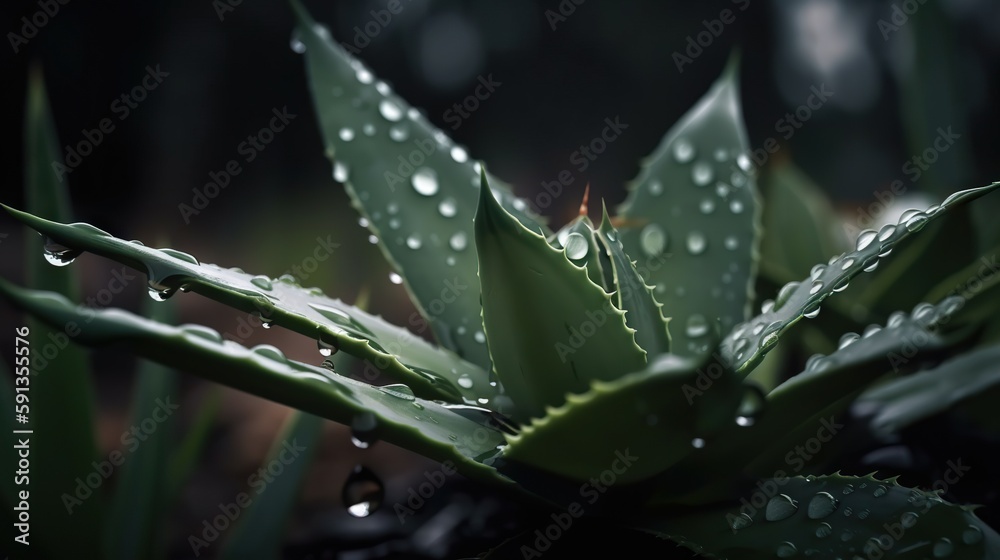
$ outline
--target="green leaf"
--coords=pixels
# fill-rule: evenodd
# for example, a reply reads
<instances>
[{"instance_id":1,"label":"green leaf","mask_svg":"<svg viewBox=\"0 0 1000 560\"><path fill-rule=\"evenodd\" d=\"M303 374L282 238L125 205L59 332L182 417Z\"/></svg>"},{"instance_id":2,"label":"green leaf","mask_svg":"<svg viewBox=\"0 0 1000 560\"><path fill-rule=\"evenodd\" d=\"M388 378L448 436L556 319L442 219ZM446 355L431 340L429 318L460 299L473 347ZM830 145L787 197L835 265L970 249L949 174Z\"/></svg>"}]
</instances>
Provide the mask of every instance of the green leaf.
<instances>
[{"instance_id":1,"label":"green leaf","mask_svg":"<svg viewBox=\"0 0 1000 560\"><path fill-rule=\"evenodd\" d=\"M992 346L968 353L947 361L936 368L898 379L867 392L858 400L878 405L878 410L870 424L873 430L880 433L893 433L922 420L950 410L995 388L1000 382L1000 346Z\"/></svg>"},{"instance_id":2,"label":"green leaf","mask_svg":"<svg viewBox=\"0 0 1000 560\"><path fill-rule=\"evenodd\" d=\"M619 233L612 225L605 206L599 233L600 242L611 259L617 307L626 312L625 319L628 326L636 331L635 336L636 342L650 357L669 352L671 339L668 329L668 321L662 315L662 305L656 301L652 287L646 285L634 262L625 254Z\"/></svg>"},{"instance_id":3,"label":"green leaf","mask_svg":"<svg viewBox=\"0 0 1000 560\"><path fill-rule=\"evenodd\" d=\"M302 42L313 98L328 157L335 159L334 178L344 183L353 204L367 221L389 263L402 275L416 305L427 319L441 344L485 369L489 368L489 355L475 320L480 314L477 255L473 249L473 217L477 207L479 166L470 159L464 148L456 145L366 68L334 42L326 28L316 24L298 1L291 2L299 23L297 38ZM510 195L506 189L497 188L506 208L527 227L544 234L546 229L527 210L526 204ZM498 188L500 181L490 180Z\"/></svg>"},{"instance_id":4,"label":"green leaf","mask_svg":"<svg viewBox=\"0 0 1000 560\"><path fill-rule=\"evenodd\" d=\"M126 447L123 452L124 462L120 468L112 499L106 535L110 557L125 560L163 557L164 528L167 524L167 513L171 495L167 493L167 462L173 447L173 423L179 421L171 414L157 429L144 435L142 440L134 440L136 447ZM133 409L129 425L138 426L151 419L155 421L165 412L164 406L179 400L176 375L173 371L158 364L142 361L138 369L131 402ZM147 305L152 320L171 323L175 317L173 305Z\"/></svg>"},{"instance_id":5,"label":"green leaf","mask_svg":"<svg viewBox=\"0 0 1000 560\"><path fill-rule=\"evenodd\" d=\"M96 557L103 557L102 529L105 515L103 491L95 491L85 499L77 499L75 492L78 482L94 472L93 462L98 459L94 433L93 392L87 355L68 343L72 333L61 323L47 327L30 320L32 356L30 418L32 463L38 467L31 471L32 543L49 556L63 558L77 556L80 550L87 550ZM58 220L69 219L69 191L53 171L52 163L62 161L49 104L40 69L35 67L29 82L25 127L27 202L32 212ZM79 287L73 271L49 266L43 256L43 239L29 234L26 239L28 282L31 286L75 298Z\"/></svg>"},{"instance_id":6,"label":"green leaf","mask_svg":"<svg viewBox=\"0 0 1000 560\"><path fill-rule=\"evenodd\" d=\"M742 121L737 80L737 60L734 56L728 69L707 94L669 131L660 145L645 164L620 212L629 228L620 228L625 253L638 260L646 282L656 287L656 296L679 329L674 341L673 352L689 355L702 351L709 336L709 326L720 320L724 333L749 316L754 284L759 226L759 203L750 161L746 155L749 147Z\"/></svg>"},{"instance_id":7,"label":"green leaf","mask_svg":"<svg viewBox=\"0 0 1000 560\"><path fill-rule=\"evenodd\" d=\"M181 288L195 292L235 308L258 315L267 324L276 324L343 350L365 360L398 382L407 383L417 395L457 402L463 399L492 398L497 391L489 385L487 372L448 351L435 347L408 331L342 302L325 296L317 288L303 289L288 276L275 280L209 264L200 264L194 256L169 249L156 249L119 239L86 224L62 224L50 221L4 206L10 214L24 223L67 246L109 258L146 273L150 282L150 289L163 298ZM473 381L473 389L462 387L457 381L464 375Z\"/></svg>"},{"instance_id":8,"label":"green leaf","mask_svg":"<svg viewBox=\"0 0 1000 560\"><path fill-rule=\"evenodd\" d=\"M786 161L776 161L762 172L760 183L764 202L762 219L764 227L761 242L760 273L782 283L797 279L809 273L812 266L844 251L848 243L843 227L830 201L823 191L814 183L795 165Z\"/></svg>"},{"instance_id":9,"label":"green leaf","mask_svg":"<svg viewBox=\"0 0 1000 560\"><path fill-rule=\"evenodd\" d=\"M886 225L878 232L868 229L859 235L855 250L834 258L826 265L816 265L809 278L801 282L791 282L780 290L775 300L769 300L762 305L762 314L738 326L724 339L721 349L723 357L739 373L745 375L757 365L766 353L776 345L781 333L804 317L815 317L819 312L822 301L832 294L846 288L850 280L864 271L874 270L882 257L894 249L898 243L916 233L952 208L967 203L1000 187L1000 182L986 186L957 192L950 196L939 206L933 206L925 212L911 211L904 213L898 225Z\"/></svg>"},{"instance_id":10,"label":"green leaf","mask_svg":"<svg viewBox=\"0 0 1000 560\"><path fill-rule=\"evenodd\" d=\"M656 522L638 520L639 527L675 541L704 556L734 560L759 560L788 557L917 559L924 558L946 558L958 560L987 560L1000 556L1000 536L973 513L973 507L950 504L936 494L899 486L894 479L880 480L871 478L835 475L815 477L779 477L762 480L737 498L729 498L725 503L693 513L667 516Z\"/></svg>"},{"instance_id":11,"label":"green leaf","mask_svg":"<svg viewBox=\"0 0 1000 560\"><path fill-rule=\"evenodd\" d=\"M580 395L570 395L562 406L547 409L548 415L524 426L518 435L508 436L509 444L504 453L505 458L576 480L587 480L600 474L618 459L617 452L637 458L622 472L616 471L616 480L626 484L649 478L691 454L699 452L697 439L703 441L733 422L743 391L741 383L728 373L721 375L712 387L697 399L697 378L712 369L702 360L666 354L659 357L644 370L610 381L593 380L590 390Z\"/></svg>"},{"instance_id":12,"label":"green leaf","mask_svg":"<svg viewBox=\"0 0 1000 560\"><path fill-rule=\"evenodd\" d=\"M706 447L660 475L658 488L652 495L652 504L701 504L726 497L741 479L772 476L778 469L786 472L794 465L787 462L788 452L816 435L819 429L825 426L828 433L836 431L837 417L845 411L862 391L888 373L896 373L917 368L928 359L939 357L960 337L962 331L953 333L946 327L962 306L962 298L950 298L934 306L923 304L916 306L912 314L895 313L885 328L870 325L862 335L847 333L841 340L841 348L828 356L816 355L810 358L804 371L781 384L767 395L763 403L748 403L751 411L743 411L744 421L731 423L713 438L706 438ZM809 462L799 457L793 457L796 474ZM812 453L814 460L821 460L821 454ZM685 480L687 484L677 485L676 480Z\"/></svg>"},{"instance_id":13,"label":"green leaf","mask_svg":"<svg viewBox=\"0 0 1000 560\"><path fill-rule=\"evenodd\" d=\"M74 306L63 297L51 293L27 290L0 279L0 294L16 306L50 324L73 324L81 330L74 341L92 345L112 343L124 344L140 356L279 403L347 425L359 414L370 413L376 417L380 439L439 461L452 460L458 471L468 477L495 483L510 482L484 463L498 454L498 447L505 443L503 434L479 417L475 420L466 417L463 405L448 405L415 397L402 385L375 387L340 375L325 368L289 360L274 346L262 345L248 349L232 341L224 341L216 331L200 325L171 326L158 323L118 309L95 310Z\"/></svg>"},{"instance_id":14,"label":"green leaf","mask_svg":"<svg viewBox=\"0 0 1000 560\"><path fill-rule=\"evenodd\" d=\"M524 227L495 201L484 172L480 205L475 221L476 245L480 262L479 274L483 296L483 320L496 373L505 390L518 406L516 420L545 416L545 406L558 406L565 402L567 394L587 392L592 380L612 380L645 366L645 354L635 343L632 330L626 326L623 312L614 307L611 297L589 279L586 270L573 264L564 252L552 247L544 237Z\"/></svg>"},{"instance_id":15,"label":"green leaf","mask_svg":"<svg viewBox=\"0 0 1000 560\"><path fill-rule=\"evenodd\" d=\"M242 513L238 524L226 540L223 550L219 554L219 560L236 560L248 558L281 559L286 527L297 499L300 487L311 463L311 457L321 441L323 418L296 411L289 417L283 430L273 444L263 467L279 462L285 466L281 475L276 477L257 495L253 496L251 505ZM282 460L288 446L305 449L289 463Z\"/></svg>"}]
</instances>

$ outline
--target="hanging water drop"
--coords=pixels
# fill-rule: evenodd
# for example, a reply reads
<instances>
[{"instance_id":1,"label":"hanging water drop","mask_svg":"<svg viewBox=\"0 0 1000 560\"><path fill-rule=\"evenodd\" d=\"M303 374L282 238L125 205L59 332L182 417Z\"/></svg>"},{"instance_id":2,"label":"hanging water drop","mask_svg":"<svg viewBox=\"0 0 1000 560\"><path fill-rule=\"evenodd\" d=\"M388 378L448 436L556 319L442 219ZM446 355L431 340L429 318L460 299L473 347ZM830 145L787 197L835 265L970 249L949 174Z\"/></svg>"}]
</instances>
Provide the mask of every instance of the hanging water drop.
<instances>
[{"instance_id":1,"label":"hanging water drop","mask_svg":"<svg viewBox=\"0 0 1000 560\"><path fill-rule=\"evenodd\" d=\"M378 426L377 419L373 413L366 411L354 416L351 423L351 441L354 446L360 449L365 449L371 446L378 439L374 436Z\"/></svg>"},{"instance_id":2,"label":"hanging water drop","mask_svg":"<svg viewBox=\"0 0 1000 560\"><path fill-rule=\"evenodd\" d=\"M354 469L345 483L342 493L343 502L352 516L361 518L369 516L379 508L384 498L384 487L382 482L371 470L358 464Z\"/></svg>"},{"instance_id":3,"label":"hanging water drop","mask_svg":"<svg viewBox=\"0 0 1000 560\"><path fill-rule=\"evenodd\" d=\"M692 255L701 255L706 249L707 245L707 241L705 237L701 232L693 231L688 234L685 245L688 252Z\"/></svg>"},{"instance_id":4,"label":"hanging water drop","mask_svg":"<svg viewBox=\"0 0 1000 560\"><path fill-rule=\"evenodd\" d=\"M49 264L60 267L70 265L83 251L74 250L57 243L50 238L46 237L44 241L43 250L43 255L45 259Z\"/></svg>"},{"instance_id":5,"label":"hanging water drop","mask_svg":"<svg viewBox=\"0 0 1000 560\"><path fill-rule=\"evenodd\" d=\"M432 196L438 193L439 187L436 172L429 168L421 168L416 171L411 179L411 183L415 191L424 196Z\"/></svg>"},{"instance_id":6,"label":"hanging water drop","mask_svg":"<svg viewBox=\"0 0 1000 560\"><path fill-rule=\"evenodd\" d=\"M573 260L578 260L586 257L589 247L587 240L581 233L574 232L567 236L564 244L566 256Z\"/></svg>"},{"instance_id":7,"label":"hanging water drop","mask_svg":"<svg viewBox=\"0 0 1000 560\"><path fill-rule=\"evenodd\" d=\"M336 353L339 349L334 343L330 343L325 341L321 337L317 339L317 344L318 350L321 355L325 357L329 357Z\"/></svg>"}]
</instances>

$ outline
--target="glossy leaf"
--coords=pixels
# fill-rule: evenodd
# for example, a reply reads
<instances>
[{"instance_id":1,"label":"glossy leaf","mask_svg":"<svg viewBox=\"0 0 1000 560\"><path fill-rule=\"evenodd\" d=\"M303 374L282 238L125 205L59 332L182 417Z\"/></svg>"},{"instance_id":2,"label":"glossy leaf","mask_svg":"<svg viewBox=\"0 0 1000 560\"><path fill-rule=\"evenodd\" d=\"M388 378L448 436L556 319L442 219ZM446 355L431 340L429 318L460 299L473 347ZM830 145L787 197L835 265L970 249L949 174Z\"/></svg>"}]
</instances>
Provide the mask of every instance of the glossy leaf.
<instances>
[{"instance_id":1,"label":"glossy leaf","mask_svg":"<svg viewBox=\"0 0 1000 560\"><path fill-rule=\"evenodd\" d=\"M291 2L299 23L296 39L303 47L313 97L328 156L334 160L334 178L344 183L352 201L379 240L380 249L405 282L415 302L429 322L441 344L483 368L489 369L488 349L477 338L480 311L477 256L473 246L473 217L476 211L479 182L478 164L470 159L466 150L452 141L334 41L325 27L316 24L298 1ZM545 227L529 214L525 203L512 197L498 181L492 180L505 207L535 232L545 233ZM453 285L461 287L443 304L442 291Z\"/></svg>"},{"instance_id":2,"label":"glossy leaf","mask_svg":"<svg viewBox=\"0 0 1000 560\"><path fill-rule=\"evenodd\" d=\"M704 556L734 560L759 560L790 557L915 559L926 558L946 558L958 560L987 560L1000 556L1000 536L974 514L972 507L950 504L936 494L899 486L894 479L883 480L867 477L829 475L817 477L785 477L760 480L756 489L749 488L740 496L703 511L665 518L658 523L638 522L642 527L674 541Z\"/></svg>"},{"instance_id":3,"label":"glossy leaf","mask_svg":"<svg viewBox=\"0 0 1000 560\"><path fill-rule=\"evenodd\" d=\"M878 232L867 230L859 235L855 250L830 260L829 264L815 266L809 278L801 282L791 282L781 289L774 300L765 304L762 314L737 327L724 340L721 348L723 357L738 373L747 374L777 342L781 333L804 317L816 317L825 298L846 288L850 280L864 271L873 271L878 265L882 255L887 255L898 243L922 230L925 226L953 207L969 202L1000 187L1000 182L989 185L954 193L939 206L932 207L925 212L909 211L902 216L898 225L886 225Z\"/></svg>"},{"instance_id":4,"label":"glossy leaf","mask_svg":"<svg viewBox=\"0 0 1000 560\"><path fill-rule=\"evenodd\" d=\"M644 352L635 344L632 330L626 326L623 312L614 307L610 296L590 280L585 270L571 262L565 252L554 248L540 235L524 227L496 202L484 173L480 206L476 218L476 248L479 254L484 326L496 373L505 390L517 405L517 421L545 416L545 406L560 406L568 395L588 391L592 380L612 380L645 366Z\"/></svg>"},{"instance_id":5,"label":"glossy leaf","mask_svg":"<svg viewBox=\"0 0 1000 560\"><path fill-rule=\"evenodd\" d=\"M26 213L5 207L11 215L64 245L110 258L146 273L150 280L150 289L163 298L182 288L256 315L256 320L265 325L279 325L364 359L396 381L406 383L418 395L458 402L464 397L471 400L481 397L491 397L496 391L488 385L486 372L449 351L437 348L409 332L343 302L327 297L319 290L302 288L291 279L272 279L198 262L194 256L169 249L156 249L119 239L86 224L62 224L41 219ZM463 375L478 382L473 391L462 387L457 381Z\"/></svg>"},{"instance_id":6,"label":"glossy leaf","mask_svg":"<svg viewBox=\"0 0 1000 560\"><path fill-rule=\"evenodd\" d=\"M625 252L636 261L647 283L656 287L656 296L675 325L673 352L688 355L703 351L712 325L720 320L724 333L749 316L756 270L757 243L760 233L758 199L752 165L747 156L749 147L742 121L736 70L737 60L734 56L728 69L712 88L670 131L643 167L620 211L625 227L620 228Z\"/></svg>"},{"instance_id":7,"label":"glossy leaf","mask_svg":"<svg viewBox=\"0 0 1000 560\"><path fill-rule=\"evenodd\" d=\"M616 306L624 311L627 325L635 331L636 342L650 357L669 352L671 339L668 329L668 321L663 317L662 310L653 293L653 288L645 284L642 276L629 256L625 254L620 238L620 234L613 226L605 208L599 232L599 239L603 248L610 257L614 281Z\"/></svg>"},{"instance_id":8,"label":"glossy leaf","mask_svg":"<svg viewBox=\"0 0 1000 560\"><path fill-rule=\"evenodd\" d=\"M369 412L377 418L382 439L439 461L452 460L459 472L471 478L504 483L494 469L481 463L495 456L505 439L500 431L484 423L469 419L445 405L416 397L401 385L374 387L337 374L327 369L286 359L277 348L265 344L250 350L232 341L224 341L218 333L205 327L190 325L176 327L160 324L120 310L94 310L73 306L64 298L51 293L25 290L0 279L0 294L16 306L50 324L79 326L80 332L75 341L92 345L112 343L123 343L140 356L279 403L344 424L350 424L355 415Z\"/></svg>"}]
</instances>

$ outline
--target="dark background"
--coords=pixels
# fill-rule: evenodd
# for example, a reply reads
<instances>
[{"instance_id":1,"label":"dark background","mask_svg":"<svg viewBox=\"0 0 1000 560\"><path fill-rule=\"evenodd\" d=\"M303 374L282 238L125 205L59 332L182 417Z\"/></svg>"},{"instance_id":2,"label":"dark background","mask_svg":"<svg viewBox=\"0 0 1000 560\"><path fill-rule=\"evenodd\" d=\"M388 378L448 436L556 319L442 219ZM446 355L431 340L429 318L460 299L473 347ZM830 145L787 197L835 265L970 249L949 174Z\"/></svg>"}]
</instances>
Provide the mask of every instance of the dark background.
<instances>
[{"instance_id":1,"label":"dark background","mask_svg":"<svg viewBox=\"0 0 1000 560\"><path fill-rule=\"evenodd\" d=\"M836 94L783 144L779 159L796 163L835 200L849 222L895 179L907 180L908 193L927 192L919 207L943 198L945 193L1000 179L1000 109L994 101L1000 92L1000 3L984 0L886 2L851 0L737 1L562 1L567 17L552 28L545 11L559 11L560 3L523 0L400 0L403 9L358 54L373 71L526 198L565 169L572 170L578 195L562 197L546 212L557 227L575 213L585 182L612 207L625 199L624 187L670 126L711 86L734 48L740 48L743 109L752 146L778 134L775 123L806 101L813 86L832 89ZM3 64L0 167L3 203L23 208L23 107L29 67L37 63L44 71L61 145L75 144L105 116L117 126L67 178L75 217L120 236L183 249L205 261L275 276L309 255L319 235L341 244L323 269L304 282L351 301L363 285L372 288L372 309L402 324L412 311L401 288L387 281L389 270L361 228L342 188L333 181L315 120L301 58L289 46L294 22L285 2L245 0L220 18L212 2L70 2L15 53L7 38L0 49ZM216 440L207 457L186 511L197 523L200 501L212 506L211 489L225 497L263 454L285 409L228 390ZM286 107L298 117L206 209L186 224L177 207L236 155L238 145L268 122L273 108ZM98 354L99 422L104 447L113 446L128 410L130 362L120 356ZM306 3L317 21L327 24L337 40L350 43L386 1ZM353 461L344 433L338 431L309 487L318 511L339 501L339 485ZM910 184L902 166L931 143L938 127L950 127L962 137L916 183ZM569 155L601 132L604 119L617 117L630 127L583 173L577 171ZM183 322L203 322L226 332L236 326L234 313L192 296L179 298ZM21 228L0 216L0 274L22 280ZM444 112L474 91L479 76L490 76L502 86L453 132ZM110 108L114 100L140 83L149 65L170 73L123 121ZM736 18L679 72L674 59L727 8ZM22 20L41 10L37 2L5 1L0 9L0 31L21 34ZM110 264L92 256L79 261L88 295L107 284ZM277 333L258 333L250 344L266 341L280 345L291 357L316 355L312 343ZM412 456L382 445L370 461L404 465ZM146 289L139 284L114 301L115 306L137 309ZM879 25L892 20L894 8L916 12L895 31ZM403 467L385 467L383 476Z\"/></svg>"}]
</instances>

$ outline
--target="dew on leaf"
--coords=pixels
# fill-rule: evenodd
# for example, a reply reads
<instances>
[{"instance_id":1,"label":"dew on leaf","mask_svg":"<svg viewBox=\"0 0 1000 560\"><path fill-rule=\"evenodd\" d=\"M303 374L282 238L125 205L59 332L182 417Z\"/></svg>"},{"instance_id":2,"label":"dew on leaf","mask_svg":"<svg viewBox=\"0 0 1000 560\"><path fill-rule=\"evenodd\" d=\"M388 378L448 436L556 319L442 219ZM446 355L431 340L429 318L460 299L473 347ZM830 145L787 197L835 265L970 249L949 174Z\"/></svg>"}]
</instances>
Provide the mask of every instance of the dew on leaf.
<instances>
[{"instance_id":1,"label":"dew on leaf","mask_svg":"<svg viewBox=\"0 0 1000 560\"><path fill-rule=\"evenodd\" d=\"M437 175L433 170L425 167L417 170L411 179L411 184L416 192L424 196L432 196L438 193L439 187Z\"/></svg>"}]
</instances>

